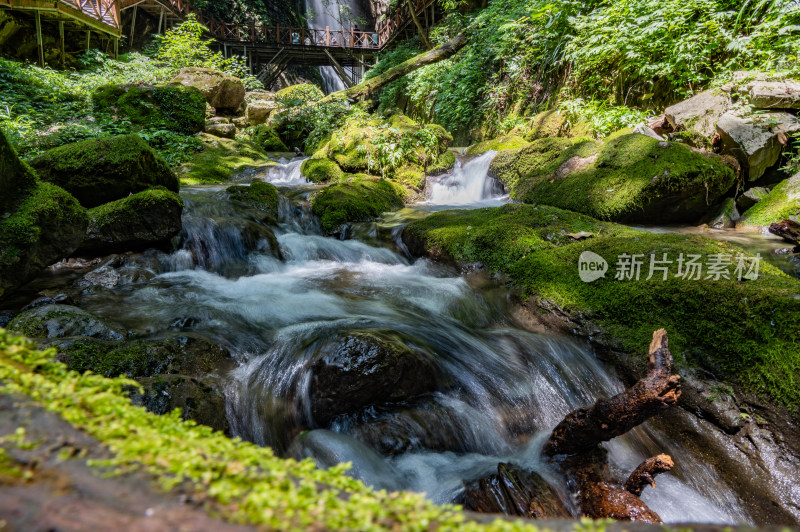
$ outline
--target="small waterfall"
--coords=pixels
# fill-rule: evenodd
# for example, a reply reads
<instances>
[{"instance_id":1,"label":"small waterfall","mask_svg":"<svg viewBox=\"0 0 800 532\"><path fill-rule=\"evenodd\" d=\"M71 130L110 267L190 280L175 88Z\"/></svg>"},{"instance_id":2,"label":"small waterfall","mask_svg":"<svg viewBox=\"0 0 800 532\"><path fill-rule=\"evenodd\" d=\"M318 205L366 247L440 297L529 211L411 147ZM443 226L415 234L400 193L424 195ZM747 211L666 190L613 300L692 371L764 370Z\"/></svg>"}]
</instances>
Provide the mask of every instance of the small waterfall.
<instances>
[{"instance_id":1,"label":"small waterfall","mask_svg":"<svg viewBox=\"0 0 800 532\"><path fill-rule=\"evenodd\" d=\"M280 187L300 186L310 184L301 173L301 166L306 158L294 158L290 160L284 159L280 159L277 164L268 167L253 177Z\"/></svg>"},{"instance_id":2,"label":"small waterfall","mask_svg":"<svg viewBox=\"0 0 800 532\"><path fill-rule=\"evenodd\" d=\"M442 177L428 178L429 193L428 204L435 205L466 205L500 199L504 197L503 187L499 182L488 175L489 167L497 152L492 150L470 159L458 157L455 166L452 171Z\"/></svg>"},{"instance_id":3,"label":"small waterfall","mask_svg":"<svg viewBox=\"0 0 800 532\"><path fill-rule=\"evenodd\" d=\"M347 2L340 0L306 0L306 7L307 11L311 11L313 15L308 21L309 27L313 29L324 30L328 28L332 31L336 31L344 29L342 25L344 21L345 16L349 16L352 8ZM345 89L345 85L336 73L332 66L320 66L319 69L323 82L323 89L326 94Z\"/></svg>"}]
</instances>

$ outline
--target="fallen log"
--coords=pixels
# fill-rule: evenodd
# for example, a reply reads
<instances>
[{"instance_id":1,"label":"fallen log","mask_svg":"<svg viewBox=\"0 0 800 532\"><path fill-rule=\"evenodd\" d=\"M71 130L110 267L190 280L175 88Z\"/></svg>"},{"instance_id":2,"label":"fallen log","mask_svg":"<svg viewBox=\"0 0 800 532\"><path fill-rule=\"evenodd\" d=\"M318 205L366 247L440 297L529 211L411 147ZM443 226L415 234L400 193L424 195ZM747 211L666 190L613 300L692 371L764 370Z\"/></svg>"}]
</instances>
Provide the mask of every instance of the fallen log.
<instances>
[{"instance_id":1,"label":"fallen log","mask_svg":"<svg viewBox=\"0 0 800 532\"><path fill-rule=\"evenodd\" d=\"M788 242L795 244L800 244L800 223L794 221L789 219L787 219L780 222L770 224L769 228L769 232L781 237Z\"/></svg>"},{"instance_id":2,"label":"fallen log","mask_svg":"<svg viewBox=\"0 0 800 532\"><path fill-rule=\"evenodd\" d=\"M442 60L450 57L466 45L467 41L464 34L459 34L453 39L437 47L416 56L376 76L350 88L330 94L321 101L325 102L336 99L361 100L376 92L389 83L419 68Z\"/></svg>"},{"instance_id":3,"label":"fallen log","mask_svg":"<svg viewBox=\"0 0 800 532\"><path fill-rule=\"evenodd\" d=\"M572 455L591 450L599 444L621 435L677 402L680 395L680 376L671 374L672 357L668 347L667 333L663 328L654 333L650 348L647 375L625 391L611 398L598 400L591 408L581 408L570 413L556 426L544 447L544 454L548 456L563 455Z\"/></svg>"},{"instance_id":4,"label":"fallen log","mask_svg":"<svg viewBox=\"0 0 800 532\"><path fill-rule=\"evenodd\" d=\"M641 496L642 492L647 485L655 487L655 475L669 471L674 467L674 463L670 456L665 454L661 454L654 457L648 458L633 471L627 480L624 486L625 490L638 497Z\"/></svg>"}]
</instances>

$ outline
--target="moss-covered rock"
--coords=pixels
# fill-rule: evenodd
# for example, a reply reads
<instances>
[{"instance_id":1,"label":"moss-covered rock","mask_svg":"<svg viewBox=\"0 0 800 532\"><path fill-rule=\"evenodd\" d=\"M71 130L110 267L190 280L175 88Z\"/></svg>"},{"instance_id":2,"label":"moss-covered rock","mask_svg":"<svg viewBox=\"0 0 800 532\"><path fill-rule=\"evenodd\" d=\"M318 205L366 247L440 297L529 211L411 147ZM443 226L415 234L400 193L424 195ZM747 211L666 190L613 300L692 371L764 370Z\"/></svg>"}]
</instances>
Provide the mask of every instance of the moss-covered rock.
<instances>
[{"instance_id":1,"label":"moss-covered rock","mask_svg":"<svg viewBox=\"0 0 800 532\"><path fill-rule=\"evenodd\" d=\"M250 168L276 164L269 159L264 150L252 141L241 139L225 139L203 134L199 136L203 144L203 151L199 153L179 169L180 183L187 185L220 183L228 181L237 173Z\"/></svg>"},{"instance_id":2,"label":"moss-covered rock","mask_svg":"<svg viewBox=\"0 0 800 532\"><path fill-rule=\"evenodd\" d=\"M697 152L684 144L662 141L640 134L622 132L612 135L605 143L589 139L545 138L536 140L514 154L501 152L489 170L502 181L512 198L529 203L547 204L604 219L652 223L695 222L734 185L736 177L733 169L720 158L711 154Z\"/></svg>"},{"instance_id":3,"label":"moss-covered rock","mask_svg":"<svg viewBox=\"0 0 800 532\"><path fill-rule=\"evenodd\" d=\"M549 110L537 114L524 129L522 136L529 142L540 138L574 136L569 134L570 128L569 122L565 116L557 111L553 110Z\"/></svg>"},{"instance_id":4,"label":"moss-covered rock","mask_svg":"<svg viewBox=\"0 0 800 532\"><path fill-rule=\"evenodd\" d=\"M324 94L320 88L312 84L296 84L282 89L275 94L275 99L281 101L291 102L295 105L299 103L305 103L316 102L320 100L324 97Z\"/></svg>"},{"instance_id":5,"label":"moss-covered rock","mask_svg":"<svg viewBox=\"0 0 800 532\"><path fill-rule=\"evenodd\" d=\"M320 223L323 230L329 233L333 233L344 224L351 222L368 221L389 210L401 208L403 205L402 188L385 179L373 180L358 178L348 182L329 185L317 193L312 199L312 210L320 219Z\"/></svg>"},{"instance_id":6,"label":"moss-covered rock","mask_svg":"<svg viewBox=\"0 0 800 532\"><path fill-rule=\"evenodd\" d=\"M155 186L162 186L174 192L179 190L178 179L164 159L136 134L95 139L64 145L47 151L30 162L42 180L58 185L74 195L84 207L94 207L113 201Z\"/></svg>"},{"instance_id":7,"label":"moss-covered rock","mask_svg":"<svg viewBox=\"0 0 800 532\"><path fill-rule=\"evenodd\" d=\"M31 338L60 338L82 336L102 340L121 340L125 337L122 331L105 323L98 317L77 307L66 305L52 304L34 308L21 313L9 324L9 330L19 333Z\"/></svg>"},{"instance_id":8,"label":"moss-covered rock","mask_svg":"<svg viewBox=\"0 0 800 532\"><path fill-rule=\"evenodd\" d=\"M434 176L446 173L454 167L457 158L453 152L448 150L442 153L431 166L429 166L426 173L429 175Z\"/></svg>"},{"instance_id":9,"label":"moss-covered rock","mask_svg":"<svg viewBox=\"0 0 800 532\"><path fill-rule=\"evenodd\" d=\"M180 232L182 227L181 218L183 202L176 193L159 187L146 190L119 200L107 203L89 210L90 219L85 239L81 245L82 250L94 253L109 253L117 251L125 251L153 246L166 241Z\"/></svg>"},{"instance_id":10,"label":"moss-covered rock","mask_svg":"<svg viewBox=\"0 0 800 532\"><path fill-rule=\"evenodd\" d=\"M307 180L313 183L325 183L338 181L343 178L344 173L336 162L326 158L319 158L313 157L304 161L301 166L301 171Z\"/></svg>"},{"instance_id":11,"label":"moss-covered rock","mask_svg":"<svg viewBox=\"0 0 800 532\"><path fill-rule=\"evenodd\" d=\"M198 90L202 93L206 102L217 110L237 111L244 102L246 91L242 80L219 70L207 68L188 67L183 69L171 80L171 84L177 84Z\"/></svg>"},{"instance_id":12,"label":"moss-covered rock","mask_svg":"<svg viewBox=\"0 0 800 532\"><path fill-rule=\"evenodd\" d=\"M467 148L466 153L468 155L475 155L483 153L487 151L491 151L512 150L519 149L527 145L529 143L525 139L517 135L513 135L513 134L481 142L473 145Z\"/></svg>"},{"instance_id":13,"label":"moss-covered rock","mask_svg":"<svg viewBox=\"0 0 800 532\"><path fill-rule=\"evenodd\" d=\"M0 298L6 292L20 286L31 279L44 268L73 252L82 241L89 220L86 211L73 196L57 186L47 183L36 183L27 195L18 200L17 205L0 220Z\"/></svg>"},{"instance_id":14,"label":"moss-covered rock","mask_svg":"<svg viewBox=\"0 0 800 532\"><path fill-rule=\"evenodd\" d=\"M20 160L16 152L6 138L4 133L0 129L0 192L0 216L12 208L20 198L36 186L36 177L32 170L24 161Z\"/></svg>"},{"instance_id":15,"label":"moss-covered rock","mask_svg":"<svg viewBox=\"0 0 800 532\"><path fill-rule=\"evenodd\" d=\"M654 330L664 327L669 333L671 350L680 364L698 365L751 391L769 397L776 402L800 408L800 351L797 344L797 332L800 328L800 282L761 262L757 280L739 280L735 270L740 253L750 267L753 257L734 245L695 235L647 233L547 206L508 205L500 208L440 212L408 225L402 237L413 254L483 263L493 270L505 272L528 295L539 301L543 316L556 308L564 310L588 335L608 345L632 354L646 353ZM705 267L699 279L677 277L680 256L699 255L701 264L721 255L733 261L728 269L730 279L709 277ZM588 250L608 260L609 270L604 277L587 284L579 276L579 257ZM640 279L615 280L615 265L625 256L640 255L643 263ZM659 270L648 280L651 255L660 261L665 253L670 261L666 281ZM579 234L592 233L590 238L575 237Z\"/></svg>"},{"instance_id":16,"label":"moss-covered rock","mask_svg":"<svg viewBox=\"0 0 800 532\"><path fill-rule=\"evenodd\" d=\"M187 134L194 134L204 129L206 102L202 93L195 88L174 84L160 86L131 84L119 85L110 84L98 87L92 94L92 101L96 111L116 115L142 127L167 129Z\"/></svg>"},{"instance_id":17,"label":"moss-covered rock","mask_svg":"<svg viewBox=\"0 0 800 532\"><path fill-rule=\"evenodd\" d=\"M231 186L226 189L231 198L244 203L254 208L267 213L273 217L278 217L278 190L274 185L261 181L254 181L249 186L237 185Z\"/></svg>"},{"instance_id":18,"label":"moss-covered rock","mask_svg":"<svg viewBox=\"0 0 800 532\"><path fill-rule=\"evenodd\" d=\"M398 183L406 187L417 190L421 190L424 186L425 182L425 172L423 168L416 164L410 163L397 170L395 174L394 180Z\"/></svg>"},{"instance_id":19,"label":"moss-covered rock","mask_svg":"<svg viewBox=\"0 0 800 532\"><path fill-rule=\"evenodd\" d=\"M252 140L262 149L267 152L286 152L291 151L280 138L275 130L267 124L261 124L253 128L251 135Z\"/></svg>"},{"instance_id":20,"label":"moss-covered rock","mask_svg":"<svg viewBox=\"0 0 800 532\"><path fill-rule=\"evenodd\" d=\"M776 185L770 192L746 211L743 215L740 223L744 225L753 225L764 226L787 219L800 220L800 173L798 173Z\"/></svg>"}]
</instances>

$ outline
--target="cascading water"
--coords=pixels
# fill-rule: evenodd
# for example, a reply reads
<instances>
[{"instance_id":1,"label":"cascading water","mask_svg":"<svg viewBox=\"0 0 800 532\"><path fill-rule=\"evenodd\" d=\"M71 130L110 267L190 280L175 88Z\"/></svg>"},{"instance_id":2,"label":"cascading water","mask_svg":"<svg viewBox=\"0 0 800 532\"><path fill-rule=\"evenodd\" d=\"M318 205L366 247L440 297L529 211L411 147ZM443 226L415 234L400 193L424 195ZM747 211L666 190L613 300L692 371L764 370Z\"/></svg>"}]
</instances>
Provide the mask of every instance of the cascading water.
<instances>
[{"instance_id":1,"label":"cascading water","mask_svg":"<svg viewBox=\"0 0 800 532\"><path fill-rule=\"evenodd\" d=\"M309 18L308 24L310 28L320 30L327 30L336 31L343 30L343 19L350 16L353 8L350 3L343 0L306 0L306 9L314 15ZM321 66L319 69L323 82L323 88L326 94L344 89L345 85L339 77L332 66Z\"/></svg>"},{"instance_id":2,"label":"cascading water","mask_svg":"<svg viewBox=\"0 0 800 532\"><path fill-rule=\"evenodd\" d=\"M432 205L449 206L458 206L481 203L485 206L505 199L502 187L497 181L488 175L489 167L497 152L489 151L471 159L459 157L453 169L443 176L435 178L429 178L428 183L429 194L428 203Z\"/></svg>"},{"instance_id":3,"label":"cascading water","mask_svg":"<svg viewBox=\"0 0 800 532\"><path fill-rule=\"evenodd\" d=\"M291 188L282 188L279 221L265 224L230 198L223 188L190 188L181 192L186 203L182 244L176 252L160 255L158 276L119 288L88 293L82 302L88 310L113 319L140 335L166 330L177 315L197 318L192 331L228 345L240 365L228 375L226 411L233 434L297 457L312 456L322 467L352 460L351 474L378 488L424 491L437 504L455 501L466 482L491 472L500 461L512 461L538 471L559 490L567 490L564 480L538 457L546 434L569 411L620 391L623 386L612 371L600 364L587 345L569 338L528 332L518 327L506 288L479 273L461 275L452 268L424 260L410 261L394 244L375 235L364 240L341 241L323 237L306 201L310 189L296 173L299 161L293 159L253 177ZM315 421L311 393L313 364L325 356L331 340L354 331L396 337L432 362L439 382L436 391L392 404L377 403L357 413L337 415L324 425ZM663 452L679 457L679 467L659 478L657 490L646 490L643 499L668 522L748 522L734 487L728 486L694 449L682 445L648 423L608 444L611 467L627 473L649 456ZM431 201L476 206L500 194L487 188L486 170L491 153L468 161L432 187ZM312 428L300 441L295 436Z\"/></svg>"}]
</instances>

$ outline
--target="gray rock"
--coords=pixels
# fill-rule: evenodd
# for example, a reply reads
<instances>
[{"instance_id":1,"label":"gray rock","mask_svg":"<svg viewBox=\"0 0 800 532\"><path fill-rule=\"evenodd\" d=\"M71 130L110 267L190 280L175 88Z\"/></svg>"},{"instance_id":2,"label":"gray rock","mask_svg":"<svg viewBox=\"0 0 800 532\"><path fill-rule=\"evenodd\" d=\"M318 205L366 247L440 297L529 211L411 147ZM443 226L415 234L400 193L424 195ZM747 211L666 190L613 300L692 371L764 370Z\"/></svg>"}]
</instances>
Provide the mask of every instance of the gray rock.
<instances>
[{"instance_id":1,"label":"gray rock","mask_svg":"<svg viewBox=\"0 0 800 532\"><path fill-rule=\"evenodd\" d=\"M633 129L633 133L636 133L645 135L660 141L666 140L664 138L652 129L646 124L639 124Z\"/></svg>"},{"instance_id":2,"label":"gray rock","mask_svg":"<svg viewBox=\"0 0 800 532\"><path fill-rule=\"evenodd\" d=\"M737 209L735 201L733 198L726 198L723 202L714 212L707 223L709 227L716 229L726 229L735 227L736 221L740 219L740 215Z\"/></svg>"},{"instance_id":3,"label":"gray rock","mask_svg":"<svg viewBox=\"0 0 800 532\"><path fill-rule=\"evenodd\" d=\"M673 128L677 129L681 127L686 129L695 131L710 139L714 135L717 122L731 107L730 96L718 90L710 90L698 94L682 102L676 104L665 109L665 115Z\"/></svg>"},{"instance_id":4,"label":"gray rock","mask_svg":"<svg viewBox=\"0 0 800 532\"><path fill-rule=\"evenodd\" d=\"M796 109L800 108L800 81L794 80L784 80L782 81L755 81L750 84L749 93L751 104L758 108L765 109Z\"/></svg>"},{"instance_id":5,"label":"gray rock","mask_svg":"<svg viewBox=\"0 0 800 532\"><path fill-rule=\"evenodd\" d=\"M213 124L228 124L232 122L229 118L220 116L215 116L210 118L206 120L206 125Z\"/></svg>"},{"instance_id":6,"label":"gray rock","mask_svg":"<svg viewBox=\"0 0 800 532\"><path fill-rule=\"evenodd\" d=\"M246 120L251 125L257 125L265 123L269 118L272 112L279 107L279 104L275 102L254 102L248 104L245 113Z\"/></svg>"},{"instance_id":7,"label":"gray rock","mask_svg":"<svg viewBox=\"0 0 800 532\"><path fill-rule=\"evenodd\" d=\"M767 169L777 163L784 145L780 140L779 133L789 135L800 131L800 119L788 113L779 112L747 117L743 117L733 112L728 112L721 117L716 127L722 141L722 153L731 155L738 160L742 168L742 174L750 181L756 180L764 174Z\"/></svg>"},{"instance_id":8,"label":"gray rock","mask_svg":"<svg viewBox=\"0 0 800 532\"><path fill-rule=\"evenodd\" d=\"M769 194L769 189L762 187L753 187L745 192L736 199L736 206L739 211L743 213L757 203L767 195Z\"/></svg>"},{"instance_id":9,"label":"gray rock","mask_svg":"<svg viewBox=\"0 0 800 532\"><path fill-rule=\"evenodd\" d=\"M245 93L245 88L242 80L218 70L203 68L183 68L171 81L182 85L195 87L203 93L209 105L217 109L235 111L244 103Z\"/></svg>"},{"instance_id":10,"label":"gray rock","mask_svg":"<svg viewBox=\"0 0 800 532\"><path fill-rule=\"evenodd\" d=\"M236 135L237 129L234 124L218 123L212 123L206 125L206 133L219 137L231 139L234 139Z\"/></svg>"},{"instance_id":11,"label":"gray rock","mask_svg":"<svg viewBox=\"0 0 800 532\"><path fill-rule=\"evenodd\" d=\"M264 91L251 91L245 93L245 103L248 104L256 102L272 102L276 100L276 95L274 92Z\"/></svg>"},{"instance_id":12,"label":"gray rock","mask_svg":"<svg viewBox=\"0 0 800 532\"><path fill-rule=\"evenodd\" d=\"M33 338L61 338L79 336L89 337L104 340L120 340L124 339L124 334L104 323L96 316L77 307L56 304L38 307L19 314L9 325L9 330L19 332Z\"/></svg>"}]
</instances>

